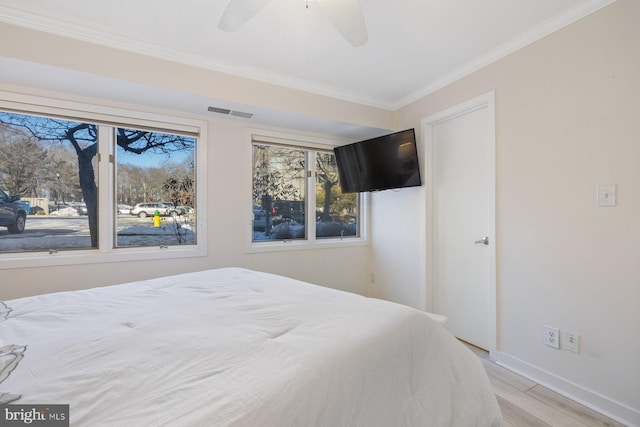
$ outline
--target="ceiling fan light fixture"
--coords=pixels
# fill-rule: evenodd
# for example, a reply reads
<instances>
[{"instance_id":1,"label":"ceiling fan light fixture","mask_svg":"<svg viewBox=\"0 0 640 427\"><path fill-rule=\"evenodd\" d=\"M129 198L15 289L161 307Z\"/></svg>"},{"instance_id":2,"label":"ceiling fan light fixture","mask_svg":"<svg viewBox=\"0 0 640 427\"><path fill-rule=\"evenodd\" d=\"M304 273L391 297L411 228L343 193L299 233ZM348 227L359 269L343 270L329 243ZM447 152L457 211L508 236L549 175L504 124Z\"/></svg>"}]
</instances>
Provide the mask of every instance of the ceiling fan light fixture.
<instances>
[{"instance_id":1,"label":"ceiling fan light fixture","mask_svg":"<svg viewBox=\"0 0 640 427\"><path fill-rule=\"evenodd\" d=\"M368 37L366 26L362 9L360 4L360 0L316 0L320 5L334 26L351 45L355 47L360 47L367 43ZM271 0L230 0L218 24L218 28L224 31L233 32L248 21L264 7ZM305 0L305 5L308 9L310 0Z\"/></svg>"},{"instance_id":2,"label":"ceiling fan light fixture","mask_svg":"<svg viewBox=\"0 0 640 427\"><path fill-rule=\"evenodd\" d=\"M360 0L318 0L318 2L329 18L332 23L345 39L354 47L360 47L364 45L368 42L368 35L363 12L360 4Z\"/></svg>"},{"instance_id":3,"label":"ceiling fan light fixture","mask_svg":"<svg viewBox=\"0 0 640 427\"><path fill-rule=\"evenodd\" d=\"M218 24L218 28L224 31L233 32L243 25L261 10L270 0L231 0L227 6Z\"/></svg>"}]
</instances>

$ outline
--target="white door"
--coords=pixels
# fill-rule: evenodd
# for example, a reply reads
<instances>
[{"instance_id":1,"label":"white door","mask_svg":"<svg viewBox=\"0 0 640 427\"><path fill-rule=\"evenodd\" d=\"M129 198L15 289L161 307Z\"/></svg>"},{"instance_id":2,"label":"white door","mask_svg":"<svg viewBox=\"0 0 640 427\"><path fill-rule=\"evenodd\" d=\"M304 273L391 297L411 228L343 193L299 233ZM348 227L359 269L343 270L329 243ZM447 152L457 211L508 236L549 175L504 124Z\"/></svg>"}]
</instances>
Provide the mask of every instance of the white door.
<instances>
[{"instance_id":1,"label":"white door","mask_svg":"<svg viewBox=\"0 0 640 427\"><path fill-rule=\"evenodd\" d=\"M432 310L447 317L446 327L456 336L461 339L491 352L495 357L495 321L496 315L495 292L495 129L493 92L429 118L425 120L427 164L430 169L428 185L427 227L428 265L430 282L432 301Z\"/></svg>"}]
</instances>

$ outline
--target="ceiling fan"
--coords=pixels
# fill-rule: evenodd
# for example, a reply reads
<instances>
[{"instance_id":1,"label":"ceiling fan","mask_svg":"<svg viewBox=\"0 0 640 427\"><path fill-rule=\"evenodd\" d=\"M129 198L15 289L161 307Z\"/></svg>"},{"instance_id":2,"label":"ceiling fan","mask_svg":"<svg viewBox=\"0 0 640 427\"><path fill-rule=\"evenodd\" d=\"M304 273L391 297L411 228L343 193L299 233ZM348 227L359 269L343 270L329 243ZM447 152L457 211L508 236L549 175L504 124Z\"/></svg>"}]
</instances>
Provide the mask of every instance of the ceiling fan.
<instances>
[{"instance_id":1,"label":"ceiling fan","mask_svg":"<svg viewBox=\"0 0 640 427\"><path fill-rule=\"evenodd\" d=\"M363 13L360 4L360 0L316 0L321 6L332 23L345 39L355 47L360 47L367 43L368 39L367 31ZM218 28L225 31L232 32L236 30L262 9L270 0L230 0L230 1L219 22Z\"/></svg>"}]
</instances>

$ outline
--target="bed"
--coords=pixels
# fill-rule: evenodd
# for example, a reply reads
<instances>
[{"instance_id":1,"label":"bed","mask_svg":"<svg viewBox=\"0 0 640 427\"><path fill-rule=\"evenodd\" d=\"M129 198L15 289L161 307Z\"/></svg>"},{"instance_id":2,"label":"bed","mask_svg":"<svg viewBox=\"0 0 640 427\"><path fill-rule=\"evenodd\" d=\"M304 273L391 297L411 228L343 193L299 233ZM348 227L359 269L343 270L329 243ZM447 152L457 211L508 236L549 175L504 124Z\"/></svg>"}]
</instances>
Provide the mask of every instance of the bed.
<instances>
[{"instance_id":1,"label":"bed","mask_svg":"<svg viewBox=\"0 0 640 427\"><path fill-rule=\"evenodd\" d=\"M0 308L0 397L15 404L69 404L71 426L338 426L499 426L501 413L485 372L478 358L436 321L423 312L393 303L343 292L275 275L239 268L222 268L87 290L57 293L5 301Z\"/></svg>"}]
</instances>

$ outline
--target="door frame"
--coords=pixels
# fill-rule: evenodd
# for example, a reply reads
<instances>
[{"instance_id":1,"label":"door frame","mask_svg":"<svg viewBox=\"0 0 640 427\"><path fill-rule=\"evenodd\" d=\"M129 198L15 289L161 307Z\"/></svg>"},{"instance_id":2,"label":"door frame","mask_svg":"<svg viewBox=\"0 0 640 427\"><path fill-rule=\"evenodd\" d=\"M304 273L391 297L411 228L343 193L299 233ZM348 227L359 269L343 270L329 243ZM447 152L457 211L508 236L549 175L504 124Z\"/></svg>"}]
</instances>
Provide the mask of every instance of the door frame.
<instances>
[{"instance_id":1,"label":"door frame","mask_svg":"<svg viewBox=\"0 0 640 427\"><path fill-rule=\"evenodd\" d=\"M425 279L424 304L428 312L433 310L435 287L433 275L434 255L433 237L434 233L433 191L434 187L433 160L433 130L436 125L482 108L487 108L488 113L489 151L488 177L489 187L488 191L489 205L489 227L487 235L492 243L488 246L489 252L489 317L488 321L489 331L489 356L491 360L496 360L497 356L497 287L496 264L496 143L495 116L495 90L487 93L430 116L421 120L421 129L424 141L425 189L425 242L424 246L426 258L424 275Z\"/></svg>"}]
</instances>

